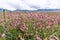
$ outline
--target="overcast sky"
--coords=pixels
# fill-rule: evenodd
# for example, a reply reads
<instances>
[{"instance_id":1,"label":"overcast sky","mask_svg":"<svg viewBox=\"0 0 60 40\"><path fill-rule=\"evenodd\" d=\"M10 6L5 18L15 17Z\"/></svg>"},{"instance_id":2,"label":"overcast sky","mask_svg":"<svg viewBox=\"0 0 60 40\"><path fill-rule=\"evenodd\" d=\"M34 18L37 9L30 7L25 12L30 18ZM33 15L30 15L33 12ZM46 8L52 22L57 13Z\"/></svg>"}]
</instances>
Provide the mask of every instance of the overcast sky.
<instances>
[{"instance_id":1,"label":"overcast sky","mask_svg":"<svg viewBox=\"0 0 60 40\"><path fill-rule=\"evenodd\" d=\"M11 11L19 9L20 10L32 10L45 9L60 9L60 0L0 0L0 8L7 9L7 10L11 10Z\"/></svg>"}]
</instances>

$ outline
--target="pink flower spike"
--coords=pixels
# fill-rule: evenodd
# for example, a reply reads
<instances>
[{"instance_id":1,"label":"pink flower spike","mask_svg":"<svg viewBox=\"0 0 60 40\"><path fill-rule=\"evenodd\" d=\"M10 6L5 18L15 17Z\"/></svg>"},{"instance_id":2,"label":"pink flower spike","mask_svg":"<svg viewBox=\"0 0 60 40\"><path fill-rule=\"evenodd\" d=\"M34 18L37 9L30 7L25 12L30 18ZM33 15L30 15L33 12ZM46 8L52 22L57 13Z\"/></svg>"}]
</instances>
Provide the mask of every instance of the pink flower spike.
<instances>
[{"instance_id":1,"label":"pink flower spike","mask_svg":"<svg viewBox=\"0 0 60 40\"><path fill-rule=\"evenodd\" d=\"M4 32L1 36L2 36L3 39L5 36Z\"/></svg>"}]
</instances>

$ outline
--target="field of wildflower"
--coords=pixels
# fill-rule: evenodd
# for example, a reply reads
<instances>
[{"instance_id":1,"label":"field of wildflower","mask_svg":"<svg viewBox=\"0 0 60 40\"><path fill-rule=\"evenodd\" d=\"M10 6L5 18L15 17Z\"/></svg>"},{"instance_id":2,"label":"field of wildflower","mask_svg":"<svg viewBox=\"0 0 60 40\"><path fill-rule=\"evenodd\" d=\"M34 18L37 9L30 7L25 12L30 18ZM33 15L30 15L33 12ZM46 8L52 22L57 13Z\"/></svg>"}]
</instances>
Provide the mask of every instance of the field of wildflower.
<instances>
[{"instance_id":1,"label":"field of wildflower","mask_svg":"<svg viewBox=\"0 0 60 40\"><path fill-rule=\"evenodd\" d=\"M5 30L4 27L4 23L3 19L4 20L1 12L0 17L0 40L60 40L60 16L56 15L50 15L46 13L42 12L21 12L23 13L19 12L7 12L6 15L7 24L5 25L7 25L7 29L6 30ZM7 30L7 32L5 32L5 31ZM52 13L51 12L51 14L52 14Z\"/></svg>"}]
</instances>

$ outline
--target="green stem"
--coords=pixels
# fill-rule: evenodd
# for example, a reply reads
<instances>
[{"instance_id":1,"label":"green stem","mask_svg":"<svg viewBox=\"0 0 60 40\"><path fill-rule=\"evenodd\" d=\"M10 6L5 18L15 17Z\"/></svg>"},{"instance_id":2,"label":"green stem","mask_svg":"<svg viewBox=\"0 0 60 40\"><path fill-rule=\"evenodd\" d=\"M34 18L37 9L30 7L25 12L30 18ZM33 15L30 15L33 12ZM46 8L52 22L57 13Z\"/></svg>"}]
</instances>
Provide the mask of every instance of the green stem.
<instances>
[{"instance_id":1,"label":"green stem","mask_svg":"<svg viewBox=\"0 0 60 40\"><path fill-rule=\"evenodd\" d=\"M6 15L6 10L5 9L1 10L3 11L3 15L4 23L4 28L7 33L7 26Z\"/></svg>"},{"instance_id":2,"label":"green stem","mask_svg":"<svg viewBox=\"0 0 60 40\"><path fill-rule=\"evenodd\" d=\"M4 28L5 32L4 30L6 36L4 37L7 38L8 38L8 29L7 25L6 14L6 10L4 8L2 11L4 22Z\"/></svg>"}]
</instances>

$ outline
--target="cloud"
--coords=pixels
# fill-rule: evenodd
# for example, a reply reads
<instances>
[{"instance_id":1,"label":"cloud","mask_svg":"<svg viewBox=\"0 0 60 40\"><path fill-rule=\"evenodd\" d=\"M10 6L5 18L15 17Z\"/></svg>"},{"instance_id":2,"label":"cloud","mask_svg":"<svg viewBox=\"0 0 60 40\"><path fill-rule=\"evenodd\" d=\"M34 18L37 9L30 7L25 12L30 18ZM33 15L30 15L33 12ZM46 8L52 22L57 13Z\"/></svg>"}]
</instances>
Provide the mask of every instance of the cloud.
<instances>
[{"instance_id":1,"label":"cloud","mask_svg":"<svg viewBox=\"0 0 60 40\"><path fill-rule=\"evenodd\" d=\"M23 10L32 10L45 9L60 9L60 1L58 0L0 0L0 8L1 8L13 11L14 10L18 10L16 9Z\"/></svg>"}]
</instances>

